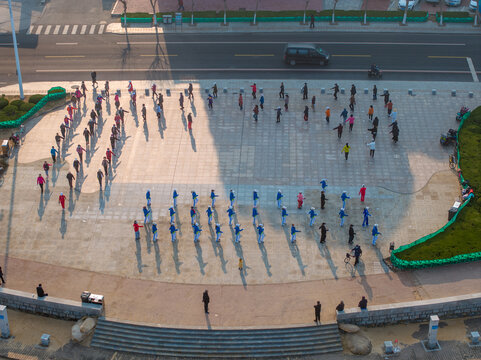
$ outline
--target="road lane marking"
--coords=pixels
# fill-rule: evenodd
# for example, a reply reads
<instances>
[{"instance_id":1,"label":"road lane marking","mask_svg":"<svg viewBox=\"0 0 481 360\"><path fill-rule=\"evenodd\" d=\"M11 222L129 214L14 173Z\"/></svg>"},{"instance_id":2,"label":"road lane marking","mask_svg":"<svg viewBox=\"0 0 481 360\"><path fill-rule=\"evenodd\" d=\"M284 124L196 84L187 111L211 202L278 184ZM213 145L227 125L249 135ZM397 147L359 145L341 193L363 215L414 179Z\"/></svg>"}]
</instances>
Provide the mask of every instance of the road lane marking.
<instances>
[{"instance_id":1,"label":"road lane marking","mask_svg":"<svg viewBox=\"0 0 481 360\"><path fill-rule=\"evenodd\" d=\"M92 35L94 34L96 25L91 25L90 29L89 34Z\"/></svg>"},{"instance_id":2,"label":"road lane marking","mask_svg":"<svg viewBox=\"0 0 481 360\"><path fill-rule=\"evenodd\" d=\"M0 46L11 46L14 44L11 42L9 43L0 43ZM17 46L19 46L20 45L17 41Z\"/></svg>"},{"instance_id":3,"label":"road lane marking","mask_svg":"<svg viewBox=\"0 0 481 360\"><path fill-rule=\"evenodd\" d=\"M463 56L428 56L428 58L437 58L444 59L442 58L451 59L464 59L467 57Z\"/></svg>"},{"instance_id":4,"label":"road lane marking","mask_svg":"<svg viewBox=\"0 0 481 360\"><path fill-rule=\"evenodd\" d=\"M39 25L35 34L36 35L40 35L41 32L43 28L43 25Z\"/></svg>"},{"instance_id":5,"label":"road lane marking","mask_svg":"<svg viewBox=\"0 0 481 360\"><path fill-rule=\"evenodd\" d=\"M159 55L155 54L142 54L139 56L146 57L175 57L179 55L176 54L157 54Z\"/></svg>"},{"instance_id":6,"label":"road lane marking","mask_svg":"<svg viewBox=\"0 0 481 360\"><path fill-rule=\"evenodd\" d=\"M60 30L61 25L56 25L53 33L54 35L58 35Z\"/></svg>"},{"instance_id":7,"label":"road lane marking","mask_svg":"<svg viewBox=\"0 0 481 360\"><path fill-rule=\"evenodd\" d=\"M275 55L273 54L235 54L236 57L272 57Z\"/></svg>"},{"instance_id":8,"label":"road lane marking","mask_svg":"<svg viewBox=\"0 0 481 360\"><path fill-rule=\"evenodd\" d=\"M468 66L472 75L474 83L475 82L479 82L479 80L473 64L471 57L467 57L466 59L468 64Z\"/></svg>"},{"instance_id":9,"label":"road lane marking","mask_svg":"<svg viewBox=\"0 0 481 360\"><path fill-rule=\"evenodd\" d=\"M72 31L71 35L76 35L78 27L78 25L73 25Z\"/></svg>"},{"instance_id":10,"label":"road lane marking","mask_svg":"<svg viewBox=\"0 0 481 360\"><path fill-rule=\"evenodd\" d=\"M87 25L82 25L81 32L80 30L80 35L84 35L86 31L87 27Z\"/></svg>"},{"instance_id":11,"label":"road lane marking","mask_svg":"<svg viewBox=\"0 0 481 360\"><path fill-rule=\"evenodd\" d=\"M371 55L354 54L334 54L331 56L336 57L371 57Z\"/></svg>"},{"instance_id":12,"label":"road lane marking","mask_svg":"<svg viewBox=\"0 0 481 360\"><path fill-rule=\"evenodd\" d=\"M311 44L311 43L323 45L389 45L420 46L466 46L466 43L416 43L398 42L400 43L392 42L300 42ZM241 41L237 42L233 41L221 41L217 42L203 41L198 42L196 41L163 41L160 43L167 44L206 44L213 45L217 44L221 45L230 44L259 44L276 45L280 44L285 45L289 42L255 42ZM158 42L126 42L120 41L115 44L120 45L156 45Z\"/></svg>"},{"instance_id":13,"label":"road lane marking","mask_svg":"<svg viewBox=\"0 0 481 360\"><path fill-rule=\"evenodd\" d=\"M34 26L35 25L30 25L30 26L27 32L25 33L28 35L30 35L32 33Z\"/></svg>"},{"instance_id":14,"label":"road lane marking","mask_svg":"<svg viewBox=\"0 0 481 360\"><path fill-rule=\"evenodd\" d=\"M50 31L52 26L51 25L47 25L44 35L49 35Z\"/></svg>"},{"instance_id":15,"label":"road lane marking","mask_svg":"<svg viewBox=\"0 0 481 360\"><path fill-rule=\"evenodd\" d=\"M45 56L45 58L85 58L85 56L81 55L60 55L56 56Z\"/></svg>"},{"instance_id":16,"label":"road lane marking","mask_svg":"<svg viewBox=\"0 0 481 360\"><path fill-rule=\"evenodd\" d=\"M104 32L105 25L103 24L101 24L99 28L99 30L98 34L103 34Z\"/></svg>"},{"instance_id":17,"label":"road lane marking","mask_svg":"<svg viewBox=\"0 0 481 360\"><path fill-rule=\"evenodd\" d=\"M69 43L65 42L63 43L59 42L55 44L61 46L62 46L66 45L64 46L73 45L78 45L78 43L76 42L71 42Z\"/></svg>"},{"instance_id":18,"label":"road lane marking","mask_svg":"<svg viewBox=\"0 0 481 360\"><path fill-rule=\"evenodd\" d=\"M70 25L65 25L64 29L63 30L62 35L66 35L68 32Z\"/></svg>"}]
</instances>

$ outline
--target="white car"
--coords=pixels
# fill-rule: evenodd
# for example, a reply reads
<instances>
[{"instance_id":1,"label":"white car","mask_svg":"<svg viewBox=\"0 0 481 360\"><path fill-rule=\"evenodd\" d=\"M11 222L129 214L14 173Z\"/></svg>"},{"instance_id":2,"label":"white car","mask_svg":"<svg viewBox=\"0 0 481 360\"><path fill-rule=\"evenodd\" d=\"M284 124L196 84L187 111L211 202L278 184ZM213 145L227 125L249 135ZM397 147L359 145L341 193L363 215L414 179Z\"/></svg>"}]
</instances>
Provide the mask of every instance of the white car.
<instances>
[{"instance_id":1,"label":"white car","mask_svg":"<svg viewBox=\"0 0 481 360\"><path fill-rule=\"evenodd\" d=\"M471 0L469 5L469 9L472 11L476 11L476 10L478 6L478 1L476 0Z\"/></svg>"},{"instance_id":2,"label":"white car","mask_svg":"<svg viewBox=\"0 0 481 360\"><path fill-rule=\"evenodd\" d=\"M414 7L418 4L419 0L409 0L408 3L408 10L413 10ZM398 4L398 8L401 10L405 10L407 0L399 0Z\"/></svg>"},{"instance_id":3,"label":"white car","mask_svg":"<svg viewBox=\"0 0 481 360\"><path fill-rule=\"evenodd\" d=\"M445 0L445 4L448 6L460 6L461 4L461 0Z\"/></svg>"}]
</instances>

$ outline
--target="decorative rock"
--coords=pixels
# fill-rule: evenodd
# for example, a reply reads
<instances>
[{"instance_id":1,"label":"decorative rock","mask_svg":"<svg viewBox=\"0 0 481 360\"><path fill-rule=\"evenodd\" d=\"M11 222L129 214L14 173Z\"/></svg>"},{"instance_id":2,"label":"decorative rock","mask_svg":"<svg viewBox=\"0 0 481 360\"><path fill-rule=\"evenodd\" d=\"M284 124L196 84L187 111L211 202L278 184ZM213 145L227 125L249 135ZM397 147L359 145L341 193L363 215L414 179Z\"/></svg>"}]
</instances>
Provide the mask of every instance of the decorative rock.
<instances>
[{"instance_id":1,"label":"decorative rock","mask_svg":"<svg viewBox=\"0 0 481 360\"><path fill-rule=\"evenodd\" d=\"M210 88L205 88L204 90L206 94L208 94L210 90Z\"/></svg>"},{"instance_id":2,"label":"decorative rock","mask_svg":"<svg viewBox=\"0 0 481 360\"><path fill-rule=\"evenodd\" d=\"M226 94L228 91L228 89L224 87L223 89L223 93Z\"/></svg>"},{"instance_id":3,"label":"decorative rock","mask_svg":"<svg viewBox=\"0 0 481 360\"><path fill-rule=\"evenodd\" d=\"M356 355L367 355L371 353L372 347L371 341L367 337L363 335L357 334L346 334L345 338L347 347L350 352Z\"/></svg>"},{"instance_id":4,"label":"decorative rock","mask_svg":"<svg viewBox=\"0 0 481 360\"><path fill-rule=\"evenodd\" d=\"M339 325L339 329L347 333L357 333L360 329L357 325L351 324L346 324L340 323Z\"/></svg>"},{"instance_id":5,"label":"decorative rock","mask_svg":"<svg viewBox=\"0 0 481 360\"><path fill-rule=\"evenodd\" d=\"M259 88L259 93L262 94L263 92L263 88Z\"/></svg>"},{"instance_id":6,"label":"decorative rock","mask_svg":"<svg viewBox=\"0 0 481 360\"><path fill-rule=\"evenodd\" d=\"M412 89L408 89L408 95L413 95L413 90Z\"/></svg>"},{"instance_id":7,"label":"decorative rock","mask_svg":"<svg viewBox=\"0 0 481 360\"><path fill-rule=\"evenodd\" d=\"M168 88L164 91L166 91L166 94L169 98L171 96L171 92L169 88Z\"/></svg>"},{"instance_id":8,"label":"decorative rock","mask_svg":"<svg viewBox=\"0 0 481 360\"><path fill-rule=\"evenodd\" d=\"M321 88L321 94L325 94L326 90L325 88Z\"/></svg>"},{"instance_id":9,"label":"decorative rock","mask_svg":"<svg viewBox=\"0 0 481 360\"><path fill-rule=\"evenodd\" d=\"M345 94L345 88L341 88L340 91L341 94Z\"/></svg>"},{"instance_id":10,"label":"decorative rock","mask_svg":"<svg viewBox=\"0 0 481 360\"><path fill-rule=\"evenodd\" d=\"M184 89L184 96L187 96L187 98L189 94L188 93L188 89Z\"/></svg>"},{"instance_id":11,"label":"decorative rock","mask_svg":"<svg viewBox=\"0 0 481 360\"><path fill-rule=\"evenodd\" d=\"M240 88L240 93L243 94L244 92L244 88Z\"/></svg>"},{"instance_id":12,"label":"decorative rock","mask_svg":"<svg viewBox=\"0 0 481 360\"><path fill-rule=\"evenodd\" d=\"M146 88L145 91L145 96L149 96L150 90L151 89Z\"/></svg>"},{"instance_id":13,"label":"decorative rock","mask_svg":"<svg viewBox=\"0 0 481 360\"><path fill-rule=\"evenodd\" d=\"M368 94L369 92L368 88L364 88L364 94Z\"/></svg>"},{"instance_id":14,"label":"decorative rock","mask_svg":"<svg viewBox=\"0 0 481 360\"><path fill-rule=\"evenodd\" d=\"M95 328L96 324L96 319L91 317L89 317L85 319L80 326L80 331L85 334L88 334Z\"/></svg>"},{"instance_id":15,"label":"decorative rock","mask_svg":"<svg viewBox=\"0 0 481 360\"><path fill-rule=\"evenodd\" d=\"M456 95L456 90L451 90L451 96L455 97Z\"/></svg>"},{"instance_id":16,"label":"decorative rock","mask_svg":"<svg viewBox=\"0 0 481 360\"><path fill-rule=\"evenodd\" d=\"M436 95L437 91L436 89L432 89L432 95Z\"/></svg>"},{"instance_id":17,"label":"decorative rock","mask_svg":"<svg viewBox=\"0 0 481 360\"><path fill-rule=\"evenodd\" d=\"M473 98L474 94L473 92L469 92L469 98Z\"/></svg>"}]
</instances>

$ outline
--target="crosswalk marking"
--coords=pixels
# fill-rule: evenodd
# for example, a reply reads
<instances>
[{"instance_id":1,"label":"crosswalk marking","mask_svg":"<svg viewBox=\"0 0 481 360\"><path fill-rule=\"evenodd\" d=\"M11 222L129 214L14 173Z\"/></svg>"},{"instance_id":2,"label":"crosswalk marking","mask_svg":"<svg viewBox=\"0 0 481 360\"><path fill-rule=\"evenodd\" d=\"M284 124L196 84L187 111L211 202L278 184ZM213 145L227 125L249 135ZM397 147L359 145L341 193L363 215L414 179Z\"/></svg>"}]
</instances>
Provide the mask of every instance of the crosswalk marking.
<instances>
[{"instance_id":1,"label":"crosswalk marking","mask_svg":"<svg viewBox=\"0 0 481 360\"><path fill-rule=\"evenodd\" d=\"M106 24L65 25L46 25L30 25L26 32L27 35L70 35L87 35L104 34L106 29Z\"/></svg>"},{"instance_id":2,"label":"crosswalk marking","mask_svg":"<svg viewBox=\"0 0 481 360\"><path fill-rule=\"evenodd\" d=\"M59 33L61 27L60 25L56 25L54 30L53 34L56 35Z\"/></svg>"},{"instance_id":3,"label":"crosswalk marking","mask_svg":"<svg viewBox=\"0 0 481 360\"><path fill-rule=\"evenodd\" d=\"M95 30L96 25L91 25L89 33L91 35L93 35Z\"/></svg>"},{"instance_id":4,"label":"crosswalk marking","mask_svg":"<svg viewBox=\"0 0 481 360\"><path fill-rule=\"evenodd\" d=\"M98 34L103 34L105 26L103 23L102 25L100 25L99 29Z\"/></svg>"},{"instance_id":5,"label":"crosswalk marking","mask_svg":"<svg viewBox=\"0 0 481 360\"><path fill-rule=\"evenodd\" d=\"M70 25L67 25L64 27L64 31L63 29L62 35L66 35L68 32Z\"/></svg>"},{"instance_id":6,"label":"crosswalk marking","mask_svg":"<svg viewBox=\"0 0 481 360\"><path fill-rule=\"evenodd\" d=\"M74 25L72 31L71 35L72 33L72 35L76 35L78 27L78 25Z\"/></svg>"},{"instance_id":7,"label":"crosswalk marking","mask_svg":"<svg viewBox=\"0 0 481 360\"><path fill-rule=\"evenodd\" d=\"M34 26L35 25L30 25L30 26L27 32L27 35L30 35L32 33Z\"/></svg>"},{"instance_id":8,"label":"crosswalk marking","mask_svg":"<svg viewBox=\"0 0 481 360\"><path fill-rule=\"evenodd\" d=\"M52 26L51 25L47 25L44 35L49 35L50 31Z\"/></svg>"},{"instance_id":9,"label":"crosswalk marking","mask_svg":"<svg viewBox=\"0 0 481 360\"><path fill-rule=\"evenodd\" d=\"M40 35L41 32L43 28L43 25L40 25L37 29L36 33L34 34L39 35Z\"/></svg>"},{"instance_id":10,"label":"crosswalk marking","mask_svg":"<svg viewBox=\"0 0 481 360\"><path fill-rule=\"evenodd\" d=\"M80 33L82 35L84 35L86 31L87 27L87 25L82 25L82 27Z\"/></svg>"}]
</instances>

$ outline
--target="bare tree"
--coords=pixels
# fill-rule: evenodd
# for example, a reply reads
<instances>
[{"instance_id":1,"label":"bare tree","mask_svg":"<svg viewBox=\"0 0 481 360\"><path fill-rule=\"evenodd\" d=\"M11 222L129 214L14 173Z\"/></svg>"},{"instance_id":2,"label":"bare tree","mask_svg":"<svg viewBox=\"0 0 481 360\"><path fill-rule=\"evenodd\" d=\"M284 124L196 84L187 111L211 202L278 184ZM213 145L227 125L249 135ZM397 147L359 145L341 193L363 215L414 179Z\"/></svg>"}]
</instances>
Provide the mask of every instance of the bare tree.
<instances>
[{"instance_id":1,"label":"bare tree","mask_svg":"<svg viewBox=\"0 0 481 360\"><path fill-rule=\"evenodd\" d=\"M305 5L303 20L303 24L306 25L306 13L310 0L306 0Z\"/></svg>"},{"instance_id":2,"label":"bare tree","mask_svg":"<svg viewBox=\"0 0 481 360\"><path fill-rule=\"evenodd\" d=\"M405 25L406 25L407 19L407 14L409 6L409 0L405 0L405 7L403 19L402 24ZM441 0L440 3L441 3L445 0Z\"/></svg>"},{"instance_id":3,"label":"bare tree","mask_svg":"<svg viewBox=\"0 0 481 360\"><path fill-rule=\"evenodd\" d=\"M195 25L194 24L194 0L192 0L191 3L191 26Z\"/></svg>"},{"instance_id":4,"label":"bare tree","mask_svg":"<svg viewBox=\"0 0 481 360\"><path fill-rule=\"evenodd\" d=\"M126 0L120 0L120 1L123 5L123 10L124 24L125 28L127 26L126 17L127 9L127 5Z\"/></svg>"},{"instance_id":5,"label":"bare tree","mask_svg":"<svg viewBox=\"0 0 481 360\"><path fill-rule=\"evenodd\" d=\"M227 0L223 0L224 6L224 25L228 25L226 23L226 16L227 4Z\"/></svg>"},{"instance_id":6,"label":"bare tree","mask_svg":"<svg viewBox=\"0 0 481 360\"><path fill-rule=\"evenodd\" d=\"M476 9L475 11L474 26L478 26L478 17L480 10L479 5L480 7L480 2L481 0L478 0Z\"/></svg>"},{"instance_id":7,"label":"bare tree","mask_svg":"<svg viewBox=\"0 0 481 360\"><path fill-rule=\"evenodd\" d=\"M157 0L149 0L153 10L153 20L154 26L157 26L156 9L156 6Z\"/></svg>"},{"instance_id":8,"label":"bare tree","mask_svg":"<svg viewBox=\"0 0 481 360\"><path fill-rule=\"evenodd\" d=\"M363 0L365 1L365 5L364 20L364 25L368 24L367 23L367 16L368 0Z\"/></svg>"},{"instance_id":9,"label":"bare tree","mask_svg":"<svg viewBox=\"0 0 481 360\"><path fill-rule=\"evenodd\" d=\"M334 25L335 21L335 11L338 0L334 0L334 4L333 8L332 17L331 23L333 23Z\"/></svg>"},{"instance_id":10,"label":"bare tree","mask_svg":"<svg viewBox=\"0 0 481 360\"><path fill-rule=\"evenodd\" d=\"M443 4L443 0L441 0L440 3L440 21L439 25L442 26L443 26L443 9L444 11Z\"/></svg>"},{"instance_id":11,"label":"bare tree","mask_svg":"<svg viewBox=\"0 0 481 360\"><path fill-rule=\"evenodd\" d=\"M256 7L253 20L253 24L256 25L256 18L258 7L260 0L256 0Z\"/></svg>"}]
</instances>

